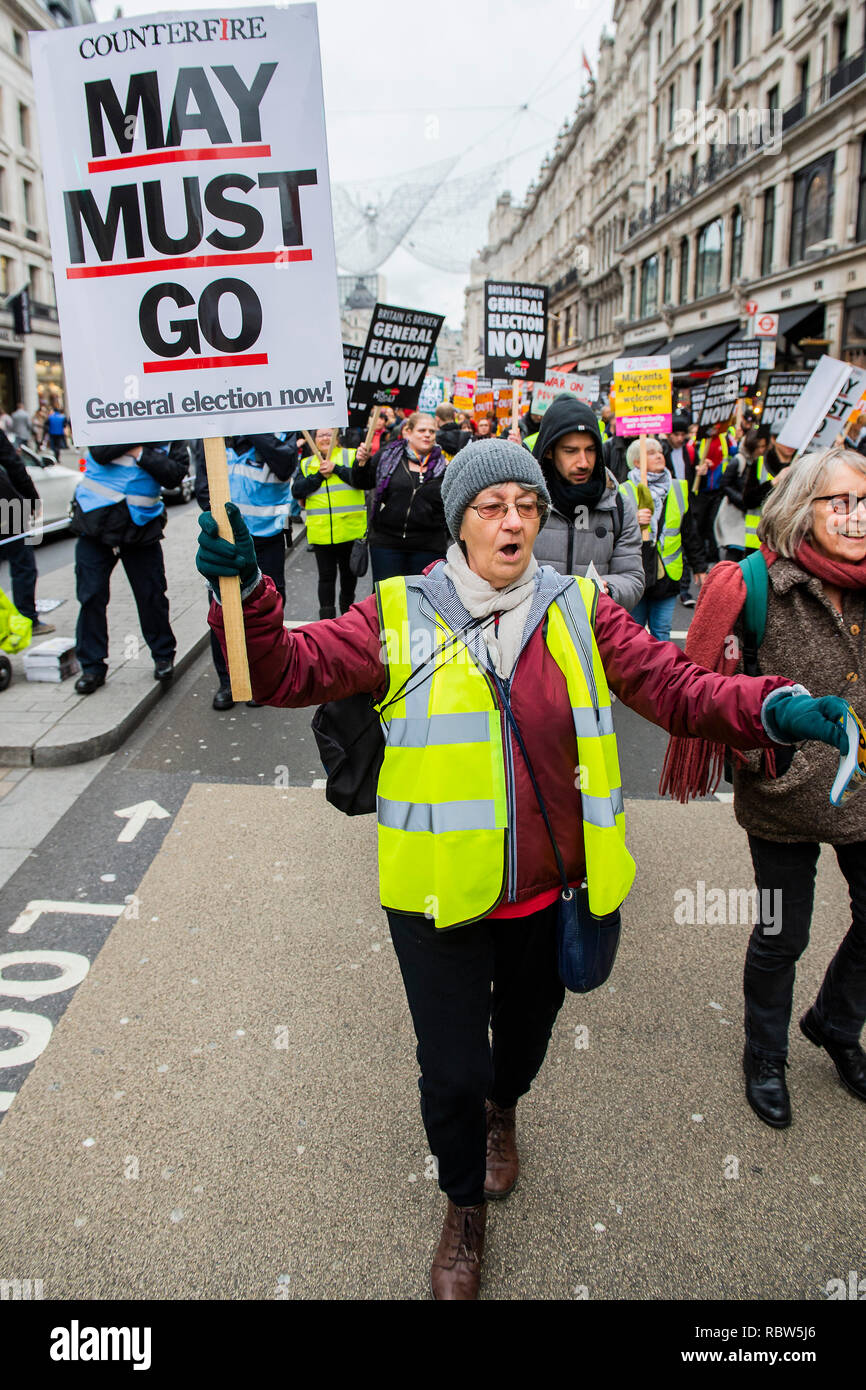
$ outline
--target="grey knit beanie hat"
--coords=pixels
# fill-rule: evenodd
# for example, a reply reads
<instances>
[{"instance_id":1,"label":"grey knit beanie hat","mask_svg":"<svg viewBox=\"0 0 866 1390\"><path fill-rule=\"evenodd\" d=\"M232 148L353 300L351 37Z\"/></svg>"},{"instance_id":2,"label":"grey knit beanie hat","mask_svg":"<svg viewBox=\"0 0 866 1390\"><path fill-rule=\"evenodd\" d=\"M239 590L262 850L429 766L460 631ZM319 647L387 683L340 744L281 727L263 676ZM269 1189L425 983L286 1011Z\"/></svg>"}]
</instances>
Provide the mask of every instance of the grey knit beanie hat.
<instances>
[{"instance_id":1,"label":"grey knit beanie hat","mask_svg":"<svg viewBox=\"0 0 866 1390\"><path fill-rule=\"evenodd\" d=\"M540 499L549 507L551 499L541 469L532 454L523 446L504 439L488 439L470 443L458 452L446 468L441 486L441 495L449 532L454 539L458 539L464 513L467 507L483 489L503 483L517 483L538 494ZM541 520L542 527L547 519L544 515Z\"/></svg>"}]
</instances>

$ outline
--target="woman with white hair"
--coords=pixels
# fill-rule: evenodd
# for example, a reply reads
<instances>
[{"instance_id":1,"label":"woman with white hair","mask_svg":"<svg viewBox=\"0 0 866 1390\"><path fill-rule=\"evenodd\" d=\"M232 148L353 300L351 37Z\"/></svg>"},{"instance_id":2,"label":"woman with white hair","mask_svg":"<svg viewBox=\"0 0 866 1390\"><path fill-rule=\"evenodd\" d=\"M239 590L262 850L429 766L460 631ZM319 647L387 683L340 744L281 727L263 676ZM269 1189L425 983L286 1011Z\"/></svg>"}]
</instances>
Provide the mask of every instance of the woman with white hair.
<instances>
[{"instance_id":1,"label":"woman with white hair","mask_svg":"<svg viewBox=\"0 0 866 1390\"><path fill-rule=\"evenodd\" d=\"M633 440L625 453L629 468L628 478L620 486L620 491L635 502L638 524L649 531L642 544L642 557L645 581L644 595L631 610L631 616L642 626L648 626L653 637L660 641L669 641L672 618L683 573L684 559L694 574L699 588L703 582L707 567L706 556L689 505L689 490L685 480L675 478L666 464L661 444L654 436L646 439L647 482L653 506L641 505L640 489L640 440Z\"/></svg>"},{"instance_id":2,"label":"woman with white hair","mask_svg":"<svg viewBox=\"0 0 866 1390\"><path fill-rule=\"evenodd\" d=\"M746 1043L744 1062L748 1103L768 1126L787 1127L792 1117L785 1075L796 963L808 944L817 863L822 844L831 844L849 888L853 920L828 967L816 999L798 1025L807 1039L827 1051L848 1091L866 1102L866 1056L859 1041L866 1017L866 790L854 794L841 807L830 804L829 793L838 769L838 753L826 744L798 744L793 755L733 754L734 809L737 821L747 831L758 891L759 912L748 947L744 974ZM805 456L783 471L765 504L758 531L766 578L766 625L762 641L756 623L745 624L746 588L742 566L724 562L714 568L704 587L685 648L692 659L723 674L780 674L795 680L833 718L849 703L863 722L866 715L866 459L855 451L835 449ZM712 791L721 769L721 747L673 739L666 761L662 787L682 799ZM809 739L809 717L799 724L796 739ZM761 566L758 556L742 564Z\"/></svg>"}]
</instances>

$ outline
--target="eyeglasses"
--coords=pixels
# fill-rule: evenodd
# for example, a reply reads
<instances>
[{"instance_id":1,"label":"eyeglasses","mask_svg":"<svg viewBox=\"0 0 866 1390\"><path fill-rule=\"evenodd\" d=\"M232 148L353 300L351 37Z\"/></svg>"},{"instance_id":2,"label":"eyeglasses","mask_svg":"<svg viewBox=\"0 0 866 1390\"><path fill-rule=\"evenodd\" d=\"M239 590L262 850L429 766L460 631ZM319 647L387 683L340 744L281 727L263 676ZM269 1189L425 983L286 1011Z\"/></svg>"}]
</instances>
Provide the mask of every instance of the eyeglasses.
<instances>
[{"instance_id":1,"label":"eyeglasses","mask_svg":"<svg viewBox=\"0 0 866 1390\"><path fill-rule=\"evenodd\" d=\"M478 505L470 504L471 508L475 511L482 520L504 519L513 505L521 519L538 519L546 514L548 509L545 504L535 500L522 500L516 503L494 502Z\"/></svg>"},{"instance_id":2,"label":"eyeglasses","mask_svg":"<svg viewBox=\"0 0 866 1390\"><path fill-rule=\"evenodd\" d=\"M858 496L852 493L845 495L823 495L814 499L815 501L824 500L829 501L832 512L837 515L850 515L856 512L858 508L862 506L866 507L866 494Z\"/></svg>"}]
</instances>

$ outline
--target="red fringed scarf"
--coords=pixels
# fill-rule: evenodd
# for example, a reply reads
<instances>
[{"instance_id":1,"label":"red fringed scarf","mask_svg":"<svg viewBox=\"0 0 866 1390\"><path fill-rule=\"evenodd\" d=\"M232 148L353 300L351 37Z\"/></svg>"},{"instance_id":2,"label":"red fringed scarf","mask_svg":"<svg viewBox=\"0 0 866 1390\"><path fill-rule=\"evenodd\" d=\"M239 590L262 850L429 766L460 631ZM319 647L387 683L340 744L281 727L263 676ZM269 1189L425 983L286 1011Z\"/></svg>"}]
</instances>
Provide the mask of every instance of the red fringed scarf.
<instances>
[{"instance_id":1,"label":"red fringed scarf","mask_svg":"<svg viewBox=\"0 0 866 1390\"><path fill-rule=\"evenodd\" d=\"M685 651L690 660L707 669L729 677L735 673L739 658L729 650L732 645L727 640L734 631L746 600L746 586L739 563L725 561L715 566L701 590L694 616L687 635ZM699 738L672 736L669 740L659 784L659 792L685 803L695 797L712 795L724 772L726 745ZM776 554L762 545L761 549L768 567L776 560ZM767 772L775 776L775 759L768 749Z\"/></svg>"},{"instance_id":2,"label":"red fringed scarf","mask_svg":"<svg viewBox=\"0 0 866 1390\"><path fill-rule=\"evenodd\" d=\"M733 632L746 600L746 587L739 564L723 561L716 566L702 589L685 645L685 654L697 665L727 676L735 674L739 656L726 654L727 639ZM725 745L698 738L673 736L669 739L658 790L686 804L691 798L713 794L724 771ZM795 561L801 568L825 582L846 589L866 588L866 559L859 562L835 561L816 552L805 540L797 550ZM775 757L773 749L764 749L765 771L770 778L776 776ZM769 568L779 556L762 544L761 551ZM733 761L743 763L743 756L736 750L730 750Z\"/></svg>"}]
</instances>

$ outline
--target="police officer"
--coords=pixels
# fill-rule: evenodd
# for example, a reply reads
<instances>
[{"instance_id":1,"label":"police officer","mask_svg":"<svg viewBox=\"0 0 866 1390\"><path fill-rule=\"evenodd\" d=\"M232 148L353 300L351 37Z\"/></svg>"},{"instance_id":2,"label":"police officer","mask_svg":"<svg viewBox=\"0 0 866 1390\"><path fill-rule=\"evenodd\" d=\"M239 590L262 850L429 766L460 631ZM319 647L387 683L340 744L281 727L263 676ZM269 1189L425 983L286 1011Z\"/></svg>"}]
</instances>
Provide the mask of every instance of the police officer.
<instances>
[{"instance_id":1,"label":"police officer","mask_svg":"<svg viewBox=\"0 0 866 1390\"><path fill-rule=\"evenodd\" d=\"M158 444L124 444L93 446L87 451L85 471L74 498L72 529L79 536L76 547L76 587L80 607L75 646L82 673L75 686L76 693L88 696L105 683L108 652L107 610L111 574L119 557L133 591L142 632L153 657L155 679L168 682L172 677L176 641L170 625L165 569L161 541L165 525L165 508L160 488L176 488L190 467L186 442Z\"/></svg>"},{"instance_id":2,"label":"police officer","mask_svg":"<svg viewBox=\"0 0 866 1390\"><path fill-rule=\"evenodd\" d=\"M286 538L292 501L291 478L298 464L297 437L295 431L276 434L227 437L225 441L228 467L230 498L237 506L253 539L260 571L272 579L284 603L285 599L285 568ZM211 632L211 651L220 686L212 699L212 707L220 712L234 706L229 673L221 647ZM194 452L196 456L196 496L202 510L210 510L210 499L203 445L197 440Z\"/></svg>"}]
</instances>

